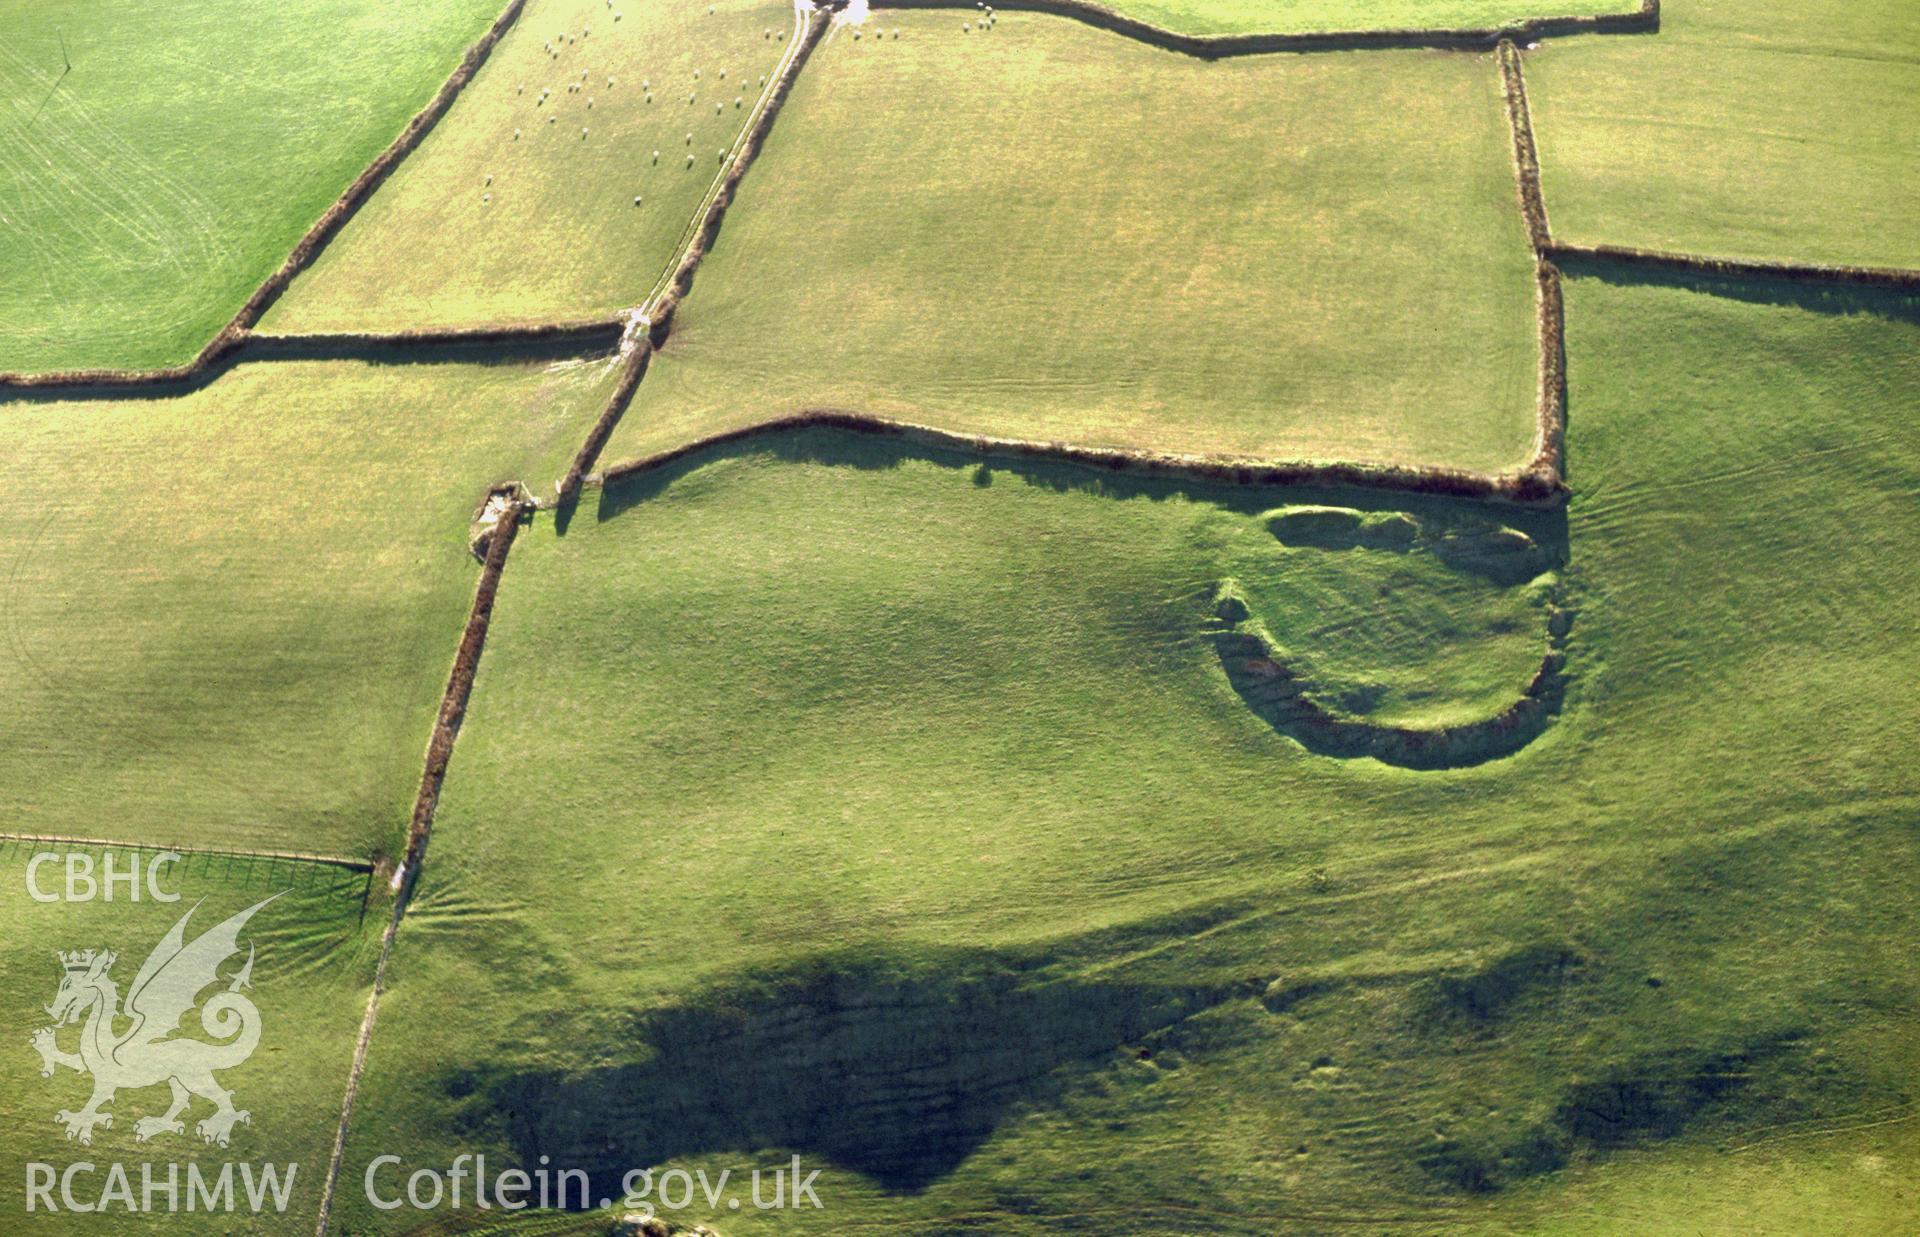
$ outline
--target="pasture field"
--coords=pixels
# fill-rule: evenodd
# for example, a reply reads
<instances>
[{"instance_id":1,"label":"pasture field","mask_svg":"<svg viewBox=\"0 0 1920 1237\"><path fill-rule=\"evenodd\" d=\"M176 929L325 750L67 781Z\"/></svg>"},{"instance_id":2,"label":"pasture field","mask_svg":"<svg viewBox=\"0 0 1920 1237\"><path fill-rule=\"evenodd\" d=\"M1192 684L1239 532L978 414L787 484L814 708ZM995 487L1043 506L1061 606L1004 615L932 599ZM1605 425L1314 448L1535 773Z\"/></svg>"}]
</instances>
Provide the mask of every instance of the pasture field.
<instances>
[{"instance_id":1,"label":"pasture field","mask_svg":"<svg viewBox=\"0 0 1920 1237\"><path fill-rule=\"evenodd\" d=\"M1750 259L1920 267L1920 189L1910 171L1920 156L1920 127L1910 123L1920 91L1920 8L1900 0L1670 0L1657 38L1552 40L1527 56L1526 71L1548 208L1556 239L1585 244L1604 243Z\"/></svg>"},{"instance_id":2,"label":"pasture field","mask_svg":"<svg viewBox=\"0 0 1920 1237\"><path fill-rule=\"evenodd\" d=\"M1378 4L1361 0L1103 0L1107 8L1176 32L1200 35L1396 29L1449 29L1490 27L1537 17L1580 15L1631 11L1634 6L1624 0L1384 0Z\"/></svg>"},{"instance_id":3,"label":"pasture field","mask_svg":"<svg viewBox=\"0 0 1920 1237\"><path fill-rule=\"evenodd\" d=\"M533 0L443 120L262 320L266 331L393 330L584 318L638 306L651 293L719 170L719 151L733 147L793 33L794 9L783 0L730 0L715 6L652 2L624 6L618 23L603 0Z\"/></svg>"},{"instance_id":4,"label":"pasture field","mask_svg":"<svg viewBox=\"0 0 1920 1237\"><path fill-rule=\"evenodd\" d=\"M1529 456L1536 416L1533 270L1516 200L1504 108L1491 56L1410 52L1197 61L1056 16L1005 13L991 32L963 35L952 11L884 13L885 38L838 29L809 61L675 319L673 332L601 460L612 462L803 408L838 408L1006 437L1191 453L1510 468Z\"/></svg>"},{"instance_id":5,"label":"pasture field","mask_svg":"<svg viewBox=\"0 0 1920 1237\"><path fill-rule=\"evenodd\" d=\"M505 0L433 0L397 5L378 0L294 0L237 11L223 0L35 0L0 6L0 289L0 371L157 367L184 362L222 327L307 229L441 85ZM73 70L63 77L62 38Z\"/></svg>"},{"instance_id":6,"label":"pasture field","mask_svg":"<svg viewBox=\"0 0 1920 1237\"><path fill-rule=\"evenodd\" d=\"M11 997L0 1014L11 1079L0 1101L0 1149L11 1169L0 1178L0 1203L11 1231L94 1234L150 1232L277 1233L311 1230L384 920L380 913L364 914L368 875L327 865L194 854L162 867L158 886L178 902L128 901L123 883L113 900L36 902L27 890L28 863L45 845L0 841L0 982ZM232 1128L228 1147L204 1143L194 1126L214 1110L210 1101L195 1098L182 1117L186 1130L138 1141L135 1122L170 1106L166 1086L121 1090L105 1108L113 1124L93 1129L90 1147L68 1141L54 1113L81 1109L90 1096L90 1079L64 1067L44 1079L29 1038L51 1022L43 1006L53 1001L65 973L55 951L112 950L118 955L109 972L123 1004L144 961L182 914L194 910L183 938L190 943L228 917L268 899L240 934L240 956L221 960L217 975L227 981L254 951L247 996L259 1010L259 1041L250 1058L214 1075L251 1119ZM165 1183L167 1163L178 1164L181 1214L165 1214L165 1192L153 1196L160 1215L130 1214L118 1203L105 1214L73 1215L54 1191L55 1214L40 1207L27 1217L23 1164L44 1163L63 1169L82 1160L96 1166L75 1176L72 1191L82 1206L98 1203L111 1162L126 1164L134 1200L141 1199L140 1163L153 1161L157 1181ZM284 1212L186 1213L188 1163L214 1179L229 1160L294 1168ZM153 862L159 851L88 849L97 876L108 858L120 868ZM34 873L40 893L61 892L63 866L57 860ZM222 1038L189 1013L180 1034L217 1043ZM55 1034L58 1050L76 1052L83 1026L67 1025ZM244 1182L235 1168L234 1196L244 1199Z\"/></svg>"},{"instance_id":7,"label":"pasture field","mask_svg":"<svg viewBox=\"0 0 1920 1237\"><path fill-rule=\"evenodd\" d=\"M346 1172L396 1143L425 1165L462 1150L590 1168L606 1191L629 1166L719 1169L807 1160L826 1212L718 1211L723 1232L990 1230L1239 1231L1391 1220L1497 1230L1568 1222L1559 1206L1616 1207L1627 1189L1649 1227L1675 1226L1694 1195L1732 1216L1759 1163L1776 1184L1805 1179L1813 1229L1859 1231L1912 1213L1881 1185L1839 1186L1863 1156L1911 1180L1915 922L1913 586L1920 429L1900 413L1920 387L1920 314L1910 302L1763 286L1628 283L1583 271L1569 281L1573 501L1565 514L1524 516L1574 611L1567 712L1516 756L1469 768L1422 772L1314 755L1254 716L1226 681L1209 636L1209 600L1224 575L1310 589L1330 571L1359 623L1392 623L1393 640L1252 601L1279 641L1348 667L1409 660L1422 638L1499 626L1507 593L1452 598L1381 551L1282 543L1266 513L1329 495L1169 488L1036 465L979 464L816 431L698 457L605 493L558 537L543 516L516 543L422 883L399 944ZM1471 691L1460 656L1425 660L1437 685ZM1500 639L1470 639L1464 655L1489 668L1508 656ZM379 1227L382 1217L350 1198L345 1225ZM1460 507L1406 506L1422 522L1462 518ZM1822 1130L1890 1119L1880 1134Z\"/></svg>"},{"instance_id":8,"label":"pasture field","mask_svg":"<svg viewBox=\"0 0 1920 1237\"><path fill-rule=\"evenodd\" d=\"M10 517L0 531L0 767L9 831L159 843L364 855L388 849L407 821L426 739L478 576L466 542L469 521L491 482L520 479L549 490L613 384L607 362L394 364L328 360L248 363L185 395L104 399L22 398L0 404L0 472L8 478Z\"/></svg>"}]
</instances>

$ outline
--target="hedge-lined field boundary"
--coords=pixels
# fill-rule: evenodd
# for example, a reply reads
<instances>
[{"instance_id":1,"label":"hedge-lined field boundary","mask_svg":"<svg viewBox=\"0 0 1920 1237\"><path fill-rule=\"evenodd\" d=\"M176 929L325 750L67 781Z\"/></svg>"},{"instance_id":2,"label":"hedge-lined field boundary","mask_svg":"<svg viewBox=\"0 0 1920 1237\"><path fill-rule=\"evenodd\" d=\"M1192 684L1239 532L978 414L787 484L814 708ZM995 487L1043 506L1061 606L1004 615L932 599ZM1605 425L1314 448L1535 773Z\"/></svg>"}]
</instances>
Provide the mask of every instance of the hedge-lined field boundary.
<instances>
[{"instance_id":1,"label":"hedge-lined field boundary","mask_svg":"<svg viewBox=\"0 0 1920 1237\"><path fill-rule=\"evenodd\" d=\"M517 485L497 488L489 498L497 495L504 501L499 517L486 541L483 565L468 619L463 631L426 752L425 766L410 821L402 861L394 881L403 901L416 879L450 758L472 689L505 562L520 523L530 509Z\"/></svg>"},{"instance_id":2,"label":"hedge-lined field boundary","mask_svg":"<svg viewBox=\"0 0 1920 1237\"><path fill-rule=\"evenodd\" d=\"M408 329L390 332L247 333L247 350L273 356L326 355L349 355L386 349L493 346L563 345L574 351L616 346L626 328L627 318L616 316L565 321Z\"/></svg>"},{"instance_id":3,"label":"hedge-lined field boundary","mask_svg":"<svg viewBox=\"0 0 1920 1237\"><path fill-rule=\"evenodd\" d=\"M1713 278L1779 281L1859 287L1920 293L1920 269L1913 269L1732 259L1611 245L1580 245L1550 240L1544 251L1550 258L1591 261Z\"/></svg>"},{"instance_id":4,"label":"hedge-lined field boundary","mask_svg":"<svg viewBox=\"0 0 1920 1237\"><path fill-rule=\"evenodd\" d=\"M282 264L260 284L231 320L194 357L182 365L152 370L102 369L38 373L0 373L0 388L93 387L129 387L178 384L195 380L240 347L263 314L316 255L439 121L523 10L526 0L510 0L486 32L469 47L458 66L424 107L412 117L400 134L376 157L300 238Z\"/></svg>"},{"instance_id":5,"label":"hedge-lined field boundary","mask_svg":"<svg viewBox=\"0 0 1920 1237\"><path fill-rule=\"evenodd\" d=\"M699 438L659 452L617 464L584 479L587 484L606 487L661 469L696 454L800 430L822 428L898 439L931 451L968 454L985 458L1034 459L1077 466L1093 471L1190 482L1270 486L1353 487L1531 505L1558 503L1563 495L1557 476L1532 468L1491 475L1467 470L1343 461L1281 460L1082 446L1060 441L1042 441L963 433L856 411L812 408Z\"/></svg>"},{"instance_id":6,"label":"hedge-lined field boundary","mask_svg":"<svg viewBox=\"0 0 1920 1237\"><path fill-rule=\"evenodd\" d=\"M390 883L394 898L383 934L373 984L358 1035L318 1211L316 1237L326 1236L352 1118L383 993L393 944L417 880L454 743L469 699L507 555L521 521L531 508L518 485L494 487L485 505L500 502L499 516L487 538L481 574L429 741L422 778L409 825L403 858Z\"/></svg>"},{"instance_id":7,"label":"hedge-lined field boundary","mask_svg":"<svg viewBox=\"0 0 1920 1237\"><path fill-rule=\"evenodd\" d=\"M557 486L555 504L562 506L570 505L576 500L584 479L607 442L645 374L653 353L653 344L646 334L640 332L639 337L622 343L626 351L619 380ZM636 331L644 327L644 321L636 317L633 324Z\"/></svg>"},{"instance_id":8,"label":"hedge-lined field boundary","mask_svg":"<svg viewBox=\"0 0 1920 1237\"><path fill-rule=\"evenodd\" d=\"M1536 257L1542 256L1550 243L1550 229L1545 206L1538 155L1518 48L1509 40L1501 40L1496 49L1496 59L1501 76L1503 95L1507 105L1520 203L1530 242Z\"/></svg>"},{"instance_id":9,"label":"hedge-lined field boundary","mask_svg":"<svg viewBox=\"0 0 1920 1237\"><path fill-rule=\"evenodd\" d=\"M361 360L377 363L420 363L460 359L482 349L489 360L583 357L615 350L628 324L626 317L565 322L461 328L436 328L385 333L351 332L280 335L241 332L204 366L132 374L98 373L58 375L60 382L28 381L10 385L16 399L89 400L178 394L208 386L236 364L313 360ZM0 406L7 402L8 376L0 375Z\"/></svg>"},{"instance_id":10,"label":"hedge-lined field boundary","mask_svg":"<svg viewBox=\"0 0 1920 1237\"><path fill-rule=\"evenodd\" d=\"M219 857L297 862L333 866L361 873L372 873L375 864L368 860L312 852L222 848L213 846L109 839L105 838L0 831L0 842L16 842L109 849L206 855Z\"/></svg>"},{"instance_id":11,"label":"hedge-lined field boundary","mask_svg":"<svg viewBox=\"0 0 1920 1237\"><path fill-rule=\"evenodd\" d=\"M1455 28L1420 28L1256 34L1196 35L1170 30L1124 14L1090 0L1001 0L993 6L996 10L1037 12L1076 20L1166 50L1208 60L1260 54L1382 49L1489 49L1505 38L1530 43L1545 38L1584 34L1654 33L1660 26L1660 0L1643 0L1635 10L1610 14L1555 16L1522 19L1495 27ZM885 9L956 9L974 11L976 6L963 0L886 0Z\"/></svg>"}]
</instances>

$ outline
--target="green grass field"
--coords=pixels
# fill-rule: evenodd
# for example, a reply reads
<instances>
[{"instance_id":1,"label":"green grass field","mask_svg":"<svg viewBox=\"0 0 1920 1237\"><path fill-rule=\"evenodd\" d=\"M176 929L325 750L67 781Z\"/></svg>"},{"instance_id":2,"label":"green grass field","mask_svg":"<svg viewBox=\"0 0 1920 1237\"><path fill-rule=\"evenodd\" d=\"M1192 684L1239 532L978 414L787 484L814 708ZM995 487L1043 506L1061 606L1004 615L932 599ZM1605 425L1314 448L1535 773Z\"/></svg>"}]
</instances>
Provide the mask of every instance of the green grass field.
<instances>
[{"instance_id":1,"label":"green grass field","mask_svg":"<svg viewBox=\"0 0 1920 1237\"><path fill-rule=\"evenodd\" d=\"M292 0L236 15L232 5L211 0L177 0L161 5L114 0L37 0L0 7L0 289L0 371L31 371L99 367L141 368L180 363L200 349L281 262L300 236L432 95L498 11L500 0L442 0L398 6L373 0ZM63 67L61 38L74 68L54 89Z\"/></svg>"},{"instance_id":2,"label":"green grass field","mask_svg":"<svg viewBox=\"0 0 1920 1237\"><path fill-rule=\"evenodd\" d=\"M1623 0L1383 0L1377 3L1354 0L1103 0L1112 9L1170 30L1193 34L1285 33L1338 30L1483 28L1538 17L1631 11L1634 6Z\"/></svg>"},{"instance_id":3,"label":"green grass field","mask_svg":"<svg viewBox=\"0 0 1920 1237\"><path fill-rule=\"evenodd\" d=\"M729 0L712 14L693 4L635 3L618 23L602 0L534 0L442 122L268 315L262 326L279 331L382 330L581 318L633 308L649 297L721 167L717 152L734 144L792 35L793 9L781 0Z\"/></svg>"},{"instance_id":4,"label":"green grass field","mask_svg":"<svg viewBox=\"0 0 1920 1237\"><path fill-rule=\"evenodd\" d=\"M1527 56L1526 69L1548 208L1556 238L1582 243L1610 243L1730 257L1920 267L1920 192L1910 171L1920 153L1920 129L1909 122L1920 87L1920 7L1889 0L1669 0L1658 36L1553 41Z\"/></svg>"},{"instance_id":5,"label":"green grass field","mask_svg":"<svg viewBox=\"0 0 1920 1237\"><path fill-rule=\"evenodd\" d=\"M0 980L15 997L0 1015L11 1077L0 1104L0 1148L10 1167L0 1180L0 1204L10 1231L97 1233L141 1232L280 1233L311 1230L384 918L363 914L368 876L324 865L194 854L161 868L159 887L180 902L128 901L124 883L112 901L35 902L26 883L28 863L45 846L1 841ZM54 1113L82 1108L90 1095L89 1079L63 1067L46 1079L28 1038L51 1022L42 1006L53 1001L64 971L55 951L114 950L119 956L109 972L124 1001L144 960L181 915L195 908L184 938L190 942L231 915L272 897L240 935L241 949L254 948L249 996L260 1013L259 1045L245 1062L214 1075L252 1120L234 1127L227 1148L205 1144L192 1127L214 1109L198 1098L183 1115L186 1131L138 1142L135 1122L169 1107L165 1086L121 1090L107 1107L113 1124L93 1130L90 1148L68 1142ZM168 1162L178 1165L181 1210L186 1208L188 1162L214 1177L228 1161L295 1167L284 1213L164 1214L166 1194L154 1195L162 1215L132 1215L116 1204L105 1214L75 1215L53 1194L59 1212L24 1215L27 1162L67 1166L82 1160L96 1166L73 1179L73 1193L84 1206L98 1203L111 1162L126 1164L134 1199L141 1198L140 1163L151 1161L162 1184ZM97 876L103 863L149 865L159 852L86 850ZM34 874L40 893L62 890L63 859ZM186 1039L222 1039L190 1013L181 1032ZM58 1049L76 1052L83 1027L67 1026L55 1036ZM223 981L240 969L244 954L219 966ZM244 1199L243 1180L236 1176L233 1190Z\"/></svg>"},{"instance_id":6,"label":"green grass field","mask_svg":"<svg viewBox=\"0 0 1920 1237\"><path fill-rule=\"evenodd\" d=\"M1350 573L1337 595L1356 606L1394 570L1364 551L1272 545L1262 512L1323 494L1166 489L1040 466L980 466L817 432L701 459L614 492L557 538L543 518L516 544L420 894L408 917L349 1162L399 1143L418 1164L466 1150L594 1168L747 1166L807 1158L826 1213L720 1212L723 1232L991 1231L1244 1232L1365 1222L1580 1228L1578 1214L1674 1231L1716 1214L1741 1227L1757 1164L1798 1231L1897 1231L1911 1195L1848 1173L1912 1174L1913 934L1911 589L1920 432L1898 412L1920 389L1920 312L1907 303L1769 288L1620 284L1586 274L1569 281L1573 503L1526 526L1561 557L1573 628L1568 711L1520 755L1463 771L1415 772L1313 755L1253 717L1229 687L1202 632L1217 578L1266 562L1276 596L1329 570ZM1282 641L1390 663L1453 628L1428 581L1402 581L1377 603L1407 634L1377 647L1259 605ZM1436 681L1465 688L1473 675L1436 655ZM1821 1131L1892 1118L1879 1134ZM359 1202L348 1227L385 1223Z\"/></svg>"},{"instance_id":7,"label":"green grass field","mask_svg":"<svg viewBox=\"0 0 1920 1237\"><path fill-rule=\"evenodd\" d=\"M191 394L162 398L0 403L0 462L14 515L0 530L0 733L0 783L8 786L6 830L136 841L362 854L388 847L404 826L420 774L421 755L478 575L466 543L468 522L490 482L519 479L548 492L612 386L607 364L372 364L340 360L241 365Z\"/></svg>"},{"instance_id":8,"label":"green grass field","mask_svg":"<svg viewBox=\"0 0 1920 1237\"><path fill-rule=\"evenodd\" d=\"M950 11L898 14L899 39L835 35L809 61L633 405L601 459L610 462L802 408L839 407L973 432L1184 452L1512 467L1531 452L1536 358L1531 265L1515 199L1505 115L1491 57L1410 52L1198 62L1062 18L1010 13L987 35L962 35Z\"/></svg>"}]
</instances>

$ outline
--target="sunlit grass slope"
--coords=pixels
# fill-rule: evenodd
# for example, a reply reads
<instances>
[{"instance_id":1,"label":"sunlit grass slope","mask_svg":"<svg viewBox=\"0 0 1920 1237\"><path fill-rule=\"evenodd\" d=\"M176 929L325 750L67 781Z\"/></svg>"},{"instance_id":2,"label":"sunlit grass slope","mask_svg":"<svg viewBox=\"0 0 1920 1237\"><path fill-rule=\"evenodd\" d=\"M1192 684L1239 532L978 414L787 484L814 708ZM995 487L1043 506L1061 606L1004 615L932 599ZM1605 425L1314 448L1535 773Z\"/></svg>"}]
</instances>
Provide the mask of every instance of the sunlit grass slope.
<instances>
[{"instance_id":1,"label":"sunlit grass slope","mask_svg":"<svg viewBox=\"0 0 1920 1237\"><path fill-rule=\"evenodd\" d=\"M1754 1155L1832 1199L1811 1228L1847 1232L1912 1217L1912 1198L1834 1185L1848 1147L1911 1179L1913 1140L1821 1134L1907 1110L1917 1065L1915 932L1913 570L1920 432L1900 411L1920 389L1920 314L1901 304L1605 282L1570 280L1574 497L1563 529L1541 517L1528 530L1565 553L1572 683L1564 715L1519 755L1460 771L1416 772L1313 755L1253 717L1228 685L1204 633L1212 585L1256 552L1268 508L1327 496L1118 488L1099 476L897 456L872 443L815 435L700 460L609 495L559 537L542 521L517 544L374 1052L348 1169L397 1144L421 1164L464 1150L592 1168L606 1190L628 1166L823 1165L824 1213L719 1211L726 1232L950 1229L960 1219L994 1231L1239 1232L1408 1220L1533 1227L1576 1205L1593 1222L1674 1227L1694 1197L1671 1173L1702 1165L1701 1205L1735 1216L1743 1168L1722 1150L1796 1131ZM1380 646L1293 624L1275 608L1276 639L1391 663L1419 656L1418 632ZM1350 606L1386 581L1363 550L1333 560ZM1417 581L1378 602L1401 625L1435 612ZM1276 597L1303 576L1269 548ZM392 1224L356 1202L353 1223Z\"/></svg>"},{"instance_id":2,"label":"sunlit grass slope","mask_svg":"<svg viewBox=\"0 0 1920 1237\"><path fill-rule=\"evenodd\" d=\"M427 735L477 578L465 536L488 483L521 478L548 490L612 385L607 364L384 364L287 361L239 366L194 393L160 398L0 403L0 471L8 480L10 517L0 528L0 778L5 788L7 831L362 854L387 845L405 824Z\"/></svg>"},{"instance_id":3,"label":"sunlit grass slope","mask_svg":"<svg viewBox=\"0 0 1920 1237\"><path fill-rule=\"evenodd\" d=\"M917 12L884 15L884 37L840 31L814 55L747 179L650 375L602 459L614 461L799 408L836 407L1018 438L1205 453L1374 460L1496 469L1522 463L1532 446L1535 358L1532 273L1515 198L1504 110L1491 57L1412 52L1198 61L1061 18L1009 13L988 33L962 34L953 12Z\"/></svg>"},{"instance_id":4,"label":"sunlit grass slope","mask_svg":"<svg viewBox=\"0 0 1920 1237\"><path fill-rule=\"evenodd\" d=\"M719 152L733 145L792 34L793 8L780 0L729 0L719 5L649 2L624 5L618 22L602 0L534 0L439 126L321 255L264 321L269 330L385 330L590 317L639 305L653 289L720 168Z\"/></svg>"},{"instance_id":5,"label":"sunlit grass slope","mask_svg":"<svg viewBox=\"0 0 1920 1237\"><path fill-rule=\"evenodd\" d=\"M9 1164L0 1184L9 1233L282 1233L311 1231L378 946L381 916L363 916L368 875L329 866L199 854L160 867L157 887L180 901L154 902L143 880L137 903L120 882L112 900L36 902L28 891L27 867L42 845L0 841L0 981L10 998L0 1005L0 1023L14 1077L0 1099L0 1156ZM137 1119L162 1115L171 1103L166 1085L120 1090L104 1109L114 1121L93 1131L90 1147L68 1141L55 1112L82 1109L91 1092L91 1079L63 1067L46 1079L28 1039L51 1022L43 1007L52 1002L65 974L55 952L113 951L119 955L108 973L124 1002L144 961L180 916L194 909L183 938L190 943L228 917L270 898L241 931L239 955L219 962L217 991L226 991L252 950L251 988L241 990L259 1010L259 1045L245 1062L214 1074L251 1121L233 1126L228 1147L205 1144L193 1127L214 1110L211 1101L195 1098L182 1117L186 1131L137 1140ZM46 1164L59 1174L82 1162L92 1165L71 1177L72 1194L83 1207L98 1204L112 1164L124 1166L135 1203L143 1201L141 1163L152 1162L155 1180L163 1186L171 1163L179 1179L178 1210L169 1213L164 1190L151 1195L157 1214L131 1214L123 1202L87 1215L68 1211L57 1187L51 1196L58 1212L26 1211L27 1164ZM196 1164L210 1182L232 1161L238 1212L187 1211L187 1164ZM294 1171L284 1210L250 1211L238 1163ZM109 860L120 872L137 863L144 874L159 852L87 849L96 880ZM39 866L33 878L40 893L64 893L64 847L59 860ZM179 1035L217 1043L223 1039L189 1013ZM56 1033L56 1048L78 1052L83 1025L68 1025Z\"/></svg>"},{"instance_id":6,"label":"sunlit grass slope","mask_svg":"<svg viewBox=\"0 0 1920 1237\"><path fill-rule=\"evenodd\" d=\"M1481 28L1537 17L1630 11L1635 6L1626 0L1383 0L1377 4L1365 0L1099 0L1111 9L1165 28L1195 35L1381 29L1436 29Z\"/></svg>"},{"instance_id":7,"label":"sunlit grass slope","mask_svg":"<svg viewBox=\"0 0 1920 1237\"><path fill-rule=\"evenodd\" d=\"M1556 236L1573 242L1618 244L1755 259L1920 267L1920 186L1910 172L1920 154L1920 127L1911 123L1920 95L1920 8L1900 0L1668 0L1658 36L1553 41L1527 56L1526 69L1548 206Z\"/></svg>"},{"instance_id":8,"label":"sunlit grass slope","mask_svg":"<svg viewBox=\"0 0 1920 1237\"><path fill-rule=\"evenodd\" d=\"M505 0L435 0L397 5L378 0L294 0L239 9L221 0L37 0L0 6L0 290L0 371L157 366L182 362L206 343L285 256L301 235L435 92ZM63 78L62 39L73 70Z\"/></svg>"}]
</instances>

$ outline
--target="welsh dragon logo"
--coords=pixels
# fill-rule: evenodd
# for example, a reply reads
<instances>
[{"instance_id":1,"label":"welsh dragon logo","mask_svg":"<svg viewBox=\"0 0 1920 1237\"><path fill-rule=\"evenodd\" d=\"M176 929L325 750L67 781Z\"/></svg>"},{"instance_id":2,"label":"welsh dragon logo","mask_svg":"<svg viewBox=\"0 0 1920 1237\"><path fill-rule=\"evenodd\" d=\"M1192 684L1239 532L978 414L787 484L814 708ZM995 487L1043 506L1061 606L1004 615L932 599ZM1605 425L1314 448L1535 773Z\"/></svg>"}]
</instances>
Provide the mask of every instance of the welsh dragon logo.
<instances>
[{"instance_id":1,"label":"welsh dragon logo","mask_svg":"<svg viewBox=\"0 0 1920 1237\"><path fill-rule=\"evenodd\" d=\"M109 975L117 954L90 950L56 954L65 972L54 1000L45 1010L55 1023L32 1034L30 1043L43 1059L42 1077L51 1077L60 1066L93 1076L93 1093L83 1109L57 1113L69 1139L90 1146L95 1127L111 1128L114 1115L101 1111L120 1092L169 1084L172 1098L165 1115L140 1117L134 1127L137 1142L186 1131L180 1116L196 1096L215 1104L215 1111L194 1127L204 1142L227 1146L234 1124L250 1124L250 1113L234 1108L232 1092L221 1086L214 1074L246 1062L259 1042L261 1019L256 1005L240 991L251 987L253 952L249 945L246 962L222 990L199 1002L200 993L218 981L217 968L239 951L238 936L249 919L274 898L269 898L229 918L186 944L185 929L198 903L175 923L141 966L127 992L123 1010L118 989ZM174 1036L184 1017L198 1005L202 1029L223 1043ZM59 1028L84 1020L77 1053L62 1051L55 1040Z\"/></svg>"}]
</instances>

